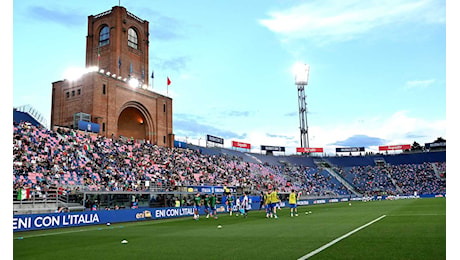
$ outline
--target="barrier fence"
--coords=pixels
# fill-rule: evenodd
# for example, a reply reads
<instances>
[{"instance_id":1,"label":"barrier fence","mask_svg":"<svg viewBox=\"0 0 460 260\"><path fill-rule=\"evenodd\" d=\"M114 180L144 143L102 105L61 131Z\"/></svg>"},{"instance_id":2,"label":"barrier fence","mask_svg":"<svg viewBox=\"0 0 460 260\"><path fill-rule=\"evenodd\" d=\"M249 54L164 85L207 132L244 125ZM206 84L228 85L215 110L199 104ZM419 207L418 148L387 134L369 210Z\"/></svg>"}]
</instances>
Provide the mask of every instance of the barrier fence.
<instances>
[{"instance_id":1,"label":"barrier fence","mask_svg":"<svg viewBox=\"0 0 460 260\"><path fill-rule=\"evenodd\" d=\"M13 216L13 232L58 228L72 227L124 222L129 222L150 220L193 216L194 212L194 207L169 207L165 208L146 208L113 210L101 210L77 212L47 213L49 214L22 214ZM445 194L432 194L434 195L412 196L385 196L365 197L343 198L332 198L303 200L298 202L298 206L307 205L312 205L328 203L333 203L353 201L370 200L386 200L401 199L422 198L445 197ZM260 210L259 197L251 197L249 210ZM227 212L227 207L223 204L217 204L217 213L223 213ZM289 206L287 201L282 201L279 207L284 207ZM199 214L204 216L204 207L200 207ZM236 206L233 207L234 211L236 211Z\"/></svg>"}]
</instances>

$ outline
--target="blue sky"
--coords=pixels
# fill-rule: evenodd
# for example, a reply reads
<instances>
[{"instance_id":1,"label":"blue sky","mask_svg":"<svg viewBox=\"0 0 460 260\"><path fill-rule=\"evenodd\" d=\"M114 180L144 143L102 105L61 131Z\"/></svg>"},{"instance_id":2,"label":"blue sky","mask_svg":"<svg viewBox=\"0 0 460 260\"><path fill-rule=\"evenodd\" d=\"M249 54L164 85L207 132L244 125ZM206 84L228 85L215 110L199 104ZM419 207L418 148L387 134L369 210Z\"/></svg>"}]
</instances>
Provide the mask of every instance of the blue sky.
<instances>
[{"instance_id":1,"label":"blue sky","mask_svg":"<svg viewBox=\"0 0 460 260\"><path fill-rule=\"evenodd\" d=\"M173 125L176 139L203 145L207 134L225 138L225 147L230 147L232 140L251 143L256 153L263 144L285 146L287 153L295 153L295 148L300 146L297 91L291 67L297 62L310 64L309 82L306 88L310 147L324 147L326 153L335 153L335 147L364 146L370 151L376 151L378 146L432 142L439 137L446 138L446 2L437 0L413 0L401 1L321 0L301 1L279 0L241 1L139 1L120 1L127 10L150 22L150 71L155 70L154 91L166 94L166 76L172 80L168 93L173 99ZM13 2L13 106L30 105L50 121L52 82L61 80L68 67L84 67L88 17L111 9L119 1L65 1L26 0Z\"/></svg>"}]
</instances>

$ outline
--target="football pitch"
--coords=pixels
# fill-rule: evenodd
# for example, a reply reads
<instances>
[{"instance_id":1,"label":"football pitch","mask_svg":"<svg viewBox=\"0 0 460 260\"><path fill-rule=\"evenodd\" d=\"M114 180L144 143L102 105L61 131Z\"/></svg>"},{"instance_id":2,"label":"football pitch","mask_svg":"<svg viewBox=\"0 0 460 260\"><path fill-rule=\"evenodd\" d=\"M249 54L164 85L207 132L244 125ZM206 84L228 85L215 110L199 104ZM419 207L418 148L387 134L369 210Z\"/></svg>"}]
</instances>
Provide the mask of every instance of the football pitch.
<instances>
[{"instance_id":1,"label":"football pitch","mask_svg":"<svg viewBox=\"0 0 460 260\"><path fill-rule=\"evenodd\" d=\"M303 206L298 208L299 217L290 217L289 207L278 211L279 219L265 218L265 211L250 211L247 218L221 213L217 219L206 219L203 215L196 221L192 217L172 219L113 224L109 226L103 225L13 233L13 255L14 259L171 259L344 259L446 259L446 198L434 198L432 199L411 199L388 201L348 202ZM121 240L129 242L122 245Z\"/></svg>"}]
</instances>

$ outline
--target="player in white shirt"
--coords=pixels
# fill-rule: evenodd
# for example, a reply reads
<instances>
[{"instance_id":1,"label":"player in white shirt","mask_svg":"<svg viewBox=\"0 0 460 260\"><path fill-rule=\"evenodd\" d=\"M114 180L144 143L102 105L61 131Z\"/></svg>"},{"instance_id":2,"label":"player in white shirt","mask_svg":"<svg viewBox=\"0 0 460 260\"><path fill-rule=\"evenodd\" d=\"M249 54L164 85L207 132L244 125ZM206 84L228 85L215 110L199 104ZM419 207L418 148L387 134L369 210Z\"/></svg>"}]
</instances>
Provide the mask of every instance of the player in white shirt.
<instances>
[{"instance_id":1,"label":"player in white shirt","mask_svg":"<svg viewBox=\"0 0 460 260\"><path fill-rule=\"evenodd\" d=\"M249 208L249 201L248 197L246 193L244 193L243 199L241 203L241 208L242 208L244 213L243 213L245 218L247 217Z\"/></svg>"},{"instance_id":2,"label":"player in white shirt","mask_svg":"<svg viewBox=\"0 0 460 260\"><path fill-rule=\"evenodd\" d=\"M236 216L239 216L240 211L241 207L241 204L240 199L241 198L237 197L236 202Z\"/></svg>"}]
</instances>

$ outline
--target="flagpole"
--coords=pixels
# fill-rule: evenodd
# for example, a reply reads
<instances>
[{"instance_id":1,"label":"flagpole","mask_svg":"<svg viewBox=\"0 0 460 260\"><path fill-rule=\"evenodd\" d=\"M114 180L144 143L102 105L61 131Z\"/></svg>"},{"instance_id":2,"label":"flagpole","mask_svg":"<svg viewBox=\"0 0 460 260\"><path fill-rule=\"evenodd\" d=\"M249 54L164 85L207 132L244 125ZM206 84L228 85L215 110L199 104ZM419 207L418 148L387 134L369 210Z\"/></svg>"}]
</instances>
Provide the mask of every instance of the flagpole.
<instances>
[{"instance_id":1,"label":"flagpole","mask_svg":"<svg viewBox=\"0 0 460 260\"><path fill-rule=\"evenodd\" d=\"M151 85L152 91L154 88L154 71L152 71L151 78L152 80Z\"/></svg>"},{"instance_id":2,"label":"flagpole","mask_svg":"<svg viewBox=\"0 0 460 260\"><path fill-rule=\"evenodd\" d=\"M100 47L98 44L98 48L97 52L98 51L97 57L98 61L97 64L98 70L100 66Z\"/></svg>"},{"instance_id":3,"label":"flagpole","mask_svg":"<svg viewBox=\"0 0 460 260\"><path fill-rule=\"evenodd\" d=\"M118 64L118 73L116 74L120 75L121 63L121 58L119 55Z\"/></svg>"},{"instance_id":4,"label":"flagpole","mask_svg":"<svg viewBox=\"0 0 460 260\"><path fill-rule=\"evenodd\" d=\"M171 82L168 76L167 79L167 95L169 98L169 85Z\"/></svg>"}]
</instances>

